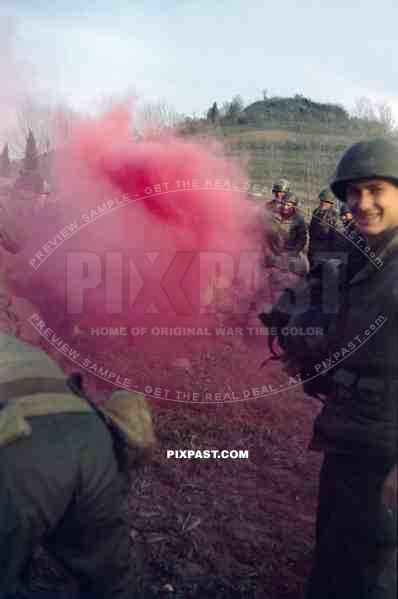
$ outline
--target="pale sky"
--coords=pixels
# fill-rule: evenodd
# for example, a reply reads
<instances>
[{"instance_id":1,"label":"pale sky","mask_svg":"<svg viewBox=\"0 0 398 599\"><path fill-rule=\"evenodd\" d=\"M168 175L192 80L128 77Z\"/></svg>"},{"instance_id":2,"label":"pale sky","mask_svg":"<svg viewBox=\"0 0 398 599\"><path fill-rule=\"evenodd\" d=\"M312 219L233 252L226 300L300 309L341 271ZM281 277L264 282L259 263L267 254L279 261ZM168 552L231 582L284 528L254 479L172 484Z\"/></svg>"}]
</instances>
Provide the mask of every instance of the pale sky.
<instances>
[{"instance_id":1,"label":"pale sky","mask_svg":"<svg viewBox=\"0 0 398 599\"><path fill-rule=\"evenodd\" d=\"M359 97L366 96L375 102L389 102L398 119L398 43L397 39L398 3L394 0L300 0L247 0L0 0L0 77L0 107L5 88L10 87L7 99L27 88L53 102L66 102L76 109L92 111L105 97L125 95L132 91L143 99L164 101L181 113L202 115L215 99L220 104L239 93L246 103L262 98L262 89L268 89L268 94L286 96L299 93L316 100L340 103L351 109Z\"/></svg>"}]
</instances>

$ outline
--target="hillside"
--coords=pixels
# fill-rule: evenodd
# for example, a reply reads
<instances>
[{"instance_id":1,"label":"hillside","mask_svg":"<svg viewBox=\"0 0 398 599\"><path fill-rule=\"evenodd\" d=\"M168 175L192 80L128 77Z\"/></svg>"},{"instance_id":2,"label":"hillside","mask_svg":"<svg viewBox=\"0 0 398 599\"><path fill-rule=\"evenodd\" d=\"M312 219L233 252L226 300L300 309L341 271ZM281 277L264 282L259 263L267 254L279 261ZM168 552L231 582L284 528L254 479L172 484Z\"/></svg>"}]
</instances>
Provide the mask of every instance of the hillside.
<instances>
[{"instance_id":1,"label":"hillside","mask_svg":"<svg viewBox=\"0 0 398 599\"><path fill-rule=\"evenodd\" d=\"M346 128L350 122L350 117L347 111L343 107L336 104L326 104L313 101L300 95L290 98L283 98L275 97L255 102L246 107L242 112L242 119L248 124L253 124L257 126L263 124L265 126L271 122L275 122L289 126L299 123L310 125L312 124L321 125L332 125L338 128Z\"/></svg>"},{"instance_id":2,"label":"hillside","mask_svg":"<svg viewBox=\"0 0 398 599\"><path fill-rule=\"evenodd\" d=\"M195 135L200 134L214 135L224 143L228 153L247 165L251 182L270 189L274 179L284 176L291 181L293 190L311 206L315 207L320 189L326 186L332 177L338 159L349 145L364 138L389 134L388 127L380 121L352 117L341 105L318 103L297 94L294 98L271 98L255 102L247 106L235 117L222 116L215 124L205 119L186 120L182 129L183 134Z\"/></svg>"}]
</instances>

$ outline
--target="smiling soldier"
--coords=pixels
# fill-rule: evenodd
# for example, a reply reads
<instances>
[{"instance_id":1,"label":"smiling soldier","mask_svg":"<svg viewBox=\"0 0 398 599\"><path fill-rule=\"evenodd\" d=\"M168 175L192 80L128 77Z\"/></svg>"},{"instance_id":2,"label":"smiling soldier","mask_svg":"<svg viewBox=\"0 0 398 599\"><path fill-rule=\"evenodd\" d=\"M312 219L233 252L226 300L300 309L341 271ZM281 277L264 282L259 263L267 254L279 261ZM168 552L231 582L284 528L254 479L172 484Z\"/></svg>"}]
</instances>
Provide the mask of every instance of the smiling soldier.
<instances>
[{"instance_id":1,"label":"smiling soldier","mask_svg":"<svg viewBox=\"0 0 398 599\"><path fill-rule=\"evenodd\" d=\"M396 556L396 509L387 509L382 499L385 482L396 466L397 454L398 333L398 145L385 139L373 139L355 144L348 149L339 163L331 188L334 194L350 208L369 251L378 255L384 264L379 268L369 258L362 268L348 279L339 312L335 319L333 337L329 338L330 347L344 347L356 338L360 343L356 350L330 371L325 389L326 402L315 422L311 448L325 453L321 474L316 529L316 547L315 560L305 599L381 599L396 597L396 574L393 561Z\"/></svg>"}]
</instances>

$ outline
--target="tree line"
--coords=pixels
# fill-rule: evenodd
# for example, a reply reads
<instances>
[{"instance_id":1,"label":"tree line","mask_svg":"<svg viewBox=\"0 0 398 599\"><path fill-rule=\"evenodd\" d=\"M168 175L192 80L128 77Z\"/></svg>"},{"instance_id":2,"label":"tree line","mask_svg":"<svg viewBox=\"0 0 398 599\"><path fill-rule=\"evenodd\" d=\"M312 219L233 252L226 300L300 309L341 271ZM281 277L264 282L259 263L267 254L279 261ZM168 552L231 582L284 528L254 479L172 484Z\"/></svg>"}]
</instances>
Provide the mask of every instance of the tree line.
<instances>
[{"instance_id":1,"label":"tree line","mask_svg":"<svg viewBox=\"0 0 398 599\"><path fill-rule=\"evenodd\" d=\"M229 102L225 102L220 106L218 102L214 101L205 113L205 118L196 120L203 124L207 123L215 126L240 125L246 125L264 129L275 124L287 128L291 127L298 128L302 123L304 127L318 126L328 126L334 130L341 129L354 129L361 133L372 135L390 135L396 133L397 125L392 108L385 102L375 102L365 97L359 98L350 112L341 105L316 102L298 93L293 97L268 97L267 90L263 90L263 99L252 102L245 106L243 99L240 95L236 95ZM192 123L193 119L186 119L186 124Z\"/></svg>"}]
</instances>

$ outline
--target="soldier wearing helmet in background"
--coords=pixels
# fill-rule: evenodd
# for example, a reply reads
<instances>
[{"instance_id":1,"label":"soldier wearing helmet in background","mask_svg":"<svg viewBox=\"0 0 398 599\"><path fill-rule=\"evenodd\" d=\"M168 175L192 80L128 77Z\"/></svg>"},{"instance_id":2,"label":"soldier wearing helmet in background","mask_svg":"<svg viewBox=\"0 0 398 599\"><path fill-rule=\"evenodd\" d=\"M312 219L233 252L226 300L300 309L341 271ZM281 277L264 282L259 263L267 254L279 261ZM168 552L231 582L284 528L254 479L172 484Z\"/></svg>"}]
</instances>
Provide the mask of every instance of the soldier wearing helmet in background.
<instances>
[{"instance_id":1,"label":"soldier wearing helmet in background","mask_svg":"<svg viewBox=\"0 0 398 599\"><path fill-rule=\"evenodd\" d=\"M116 392L98 408L85 397L80 374L69 377L41 350L8 335L0 334L0 598L24 596L29 584L29 568L36 545L41 544L78 580L81 596L90 599L133 599L136 590L129 544L129 525L124 515L122 477L152 446L154 441L150 414L144 398L123 390Z\"/></svg>"},{"instance_id":2,"label":"soldier wearing helmet in background","mask_svg":"<svg viewBox=\"0 0 398 599\"><path fill-rule=\"evenodd\" d=\"M355 224L355 222L353 219L352 211L351 210L347 205L343 204L341 207L340 212L340 219L345 226L347 226Z\"/></svg>"},{"instance_id":3,"label":"soldier wearing helmet in background","mask_svg":"<svg viewBox=\"0 0 398 599\"><path fill-rule=\"evenodd\" d=\"M311 449L325 453L321 472L316 530L316 549L314 563L305 599L384 599L396 597L396 505L389 510L383 502L383 491L397 464L398 330L398 147L396 143L383 139L372 139L351 145L340 160L331 188L334 194L348 206L356 222L363 241L373 259L367 258L359 271L350 273L341 290L339 313L331 319L332 325L327 334L328 355L334 358L335 365L326 372L321 389L326 398L323 408L315 421ZM342 360L342 347L346 350ZM381 262L375 263L375 255Z\"/></svg>"},{"instance_id":4,"label":"soldier wearing helmet in background","mask_svg":"<svg viewBox=\"0 0 398 599\"><path fill-rule=\"evenodd\" d=\"M328 258L327 253L331 253L335 251L335 246L336 232L335 228L338 220L338 215L334 207L334 194L328 189L323 189L319 195L320 206L314 210L312 216L309 229L309 243L308 258L312 268L324 259Z\"/></svg>"},{"instance_id":5,"label":"soldier wearing helmet in background","mask_svg":"<svg viewBox=\"0 0 398 599\"><path fill-rule=\"evenodd\" d=\"M281 203L284 198L290 191L290 182L286 179L282 178L275 182L272 187L272 200L268 201L266 205L267 209L272 213L275 211L278 212Z\"/></svg>"},{"instance_id":6,"label":"soldier wearing helmet in background","mask_svg":"<svg viewBox=\"0 0 398 599\"><path fill-rule=\"evenodd\" d=\"M274 211L272 218L272 229L269 243L271 254L266 257L266 265L289 270L300 276L304 276L308 270L308 262L303 252L307 242L307 227L303 217L297 213L297 198L289 192L284 194L284 196L279 205L279 209Z\"/></svg>"},{"instance_id":7,"label":"soldier wearing helmet in background","mask_svg":"<svg viewBox=\"0 0 398 599\"><path fill-rule=\"evenodd\" d=\"M342 261L347 271L347 276L351 273L357 272L364 264L367 259L367 255L361 247L359 243L362 238L360 231L350 208L346 204L342 204L340 211L340 219L336 225L336 230L334 248L337 258Z\"/></svg>"}]
</instances>

